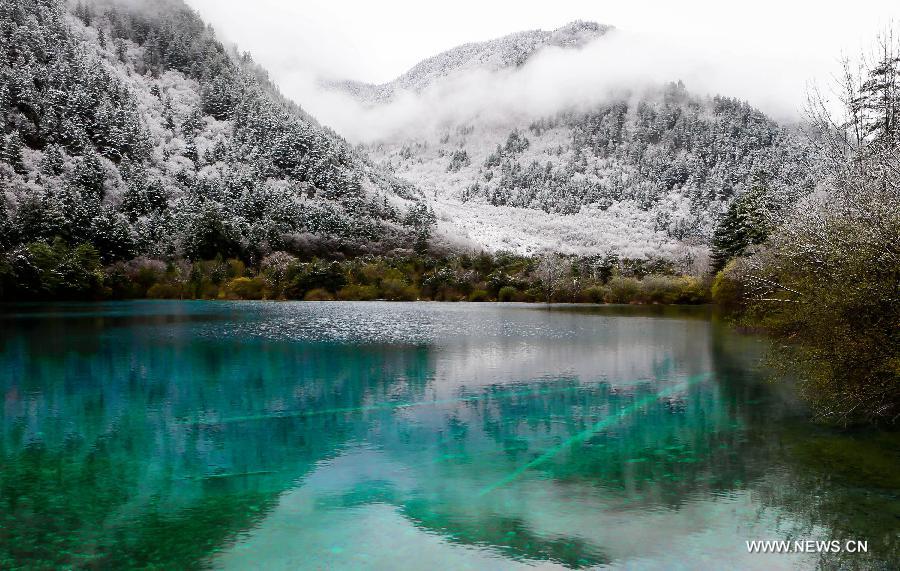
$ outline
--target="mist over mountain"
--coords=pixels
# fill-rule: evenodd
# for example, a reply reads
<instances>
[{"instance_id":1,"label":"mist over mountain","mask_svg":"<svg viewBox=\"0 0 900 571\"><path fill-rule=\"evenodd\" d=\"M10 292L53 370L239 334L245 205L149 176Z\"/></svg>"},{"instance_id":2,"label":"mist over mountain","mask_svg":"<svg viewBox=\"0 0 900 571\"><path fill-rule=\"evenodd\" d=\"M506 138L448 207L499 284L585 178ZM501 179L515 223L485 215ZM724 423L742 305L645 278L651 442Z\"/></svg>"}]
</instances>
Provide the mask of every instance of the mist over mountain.
<instances>
[{"instance_id":1,"label":"mist over mountain","mask_svg":"<svg viewBox=\"0 0 900 571\"><path fill-rule=\"evenodd\" d=\"M391 82L377 85L354 81L325 81L321 83L326 89L341 90L351 94L362 103L386 103L403 91L418 93L438 81L470 72L481 71L495 72L523 66L544 47L554 47L562 49L580 49L610 31L611 27L592 22L576 21L553 31L533 30L515 33L491 41L465 44L424 60Z\"/></svg>"},{"instance_id":2,"label":"mist over mountain","mask_svg":"<svg viewBox=\"0 0 900 571\"><path fill-rule=\"evenodd\" d=\"M462 236L483 247L531 253L546 250L583 254L603 249L637 257L658 255L695 260L701 258L718 220L730 201L753 187L764 187L776 211L811 190L807 142L792 125L783 126L743 100L695 92L656 62L648 63L640 52L625 61L609 61L618 38L613 28L593 23L575 22L554 32L525 32L478 44L467 44L423 61L391 83L376 86L347 82L326 85L362 106L377 127L371 136L362 136L372 157L424 191L433 203L443 233Z\"/></svg>"}]
</instances>

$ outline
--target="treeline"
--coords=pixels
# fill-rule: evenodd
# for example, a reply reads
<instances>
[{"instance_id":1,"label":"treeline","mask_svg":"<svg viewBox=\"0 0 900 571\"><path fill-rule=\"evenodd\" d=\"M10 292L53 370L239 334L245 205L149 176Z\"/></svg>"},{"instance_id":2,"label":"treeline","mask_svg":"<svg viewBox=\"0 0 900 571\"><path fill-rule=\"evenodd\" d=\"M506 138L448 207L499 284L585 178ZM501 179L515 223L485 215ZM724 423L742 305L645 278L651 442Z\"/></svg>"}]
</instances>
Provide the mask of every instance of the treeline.
<instances>
[{"instance_id":1,"label":"treeline","mask_svg":"<svg viewBox=\"0 0 900 571\"><path fill-rule=\"evenodd\" d=\"M884 40L867 70L857 77L848 66L841 92L846 94L844 116L832 116L828 102L820 99L810 118L819 162L819 190L779 217L772 218L764 192L750 192L732 203L715 236L713 261L722 268L712 286L712 298L744 324L766 330L780 340L774 361L798 377L802 388L822 420L843 425L869 423L897 426L900 417L900 122L900 45Z\"/></svg>"},{"instance_id":2,"label":"treeline","mask_svg":"<svg viewBox=\"0 0 900 571\"><path fill-rule=\"evenodd\" d=\"M668 263L605 257L582 258L553 255L533 258L504 253L455 254L441 257L409 254L401 256L364 256L347 259L300 259L286 252L274 252L252 268L240 259L217 257L208 261L164 260L144 258L104 265L100 253L89 243L71 247L59 237L51 243L35 242L19 248L0 258L0 299L8 301L127 299L155 298L162 299L324 300L467 301L590 303L696 304L708 301L708 285L699 278L676 275Z\"/></svg>"}]
</instances>

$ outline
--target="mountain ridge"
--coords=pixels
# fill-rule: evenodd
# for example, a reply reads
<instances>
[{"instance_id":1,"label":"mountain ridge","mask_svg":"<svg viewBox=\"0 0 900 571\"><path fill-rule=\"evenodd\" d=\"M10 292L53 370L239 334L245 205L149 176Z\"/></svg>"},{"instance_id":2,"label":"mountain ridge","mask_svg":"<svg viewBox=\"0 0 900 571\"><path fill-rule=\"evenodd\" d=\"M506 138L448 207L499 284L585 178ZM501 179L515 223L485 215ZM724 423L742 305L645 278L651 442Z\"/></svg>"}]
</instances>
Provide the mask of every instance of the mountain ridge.
<instances>
[{"instance_id":1,"label":"mountain ridge","mask_svg":"<svg viewBox=\"0 0 900 571\"><path fill-rule=\"evenodd\" d=\"M516 32L491 40L465 43L424 59L391 81L379 84L348 80L332 80L319 82L323 88L348 93L362 103L384 103L391 100L399 91L420 92L435 82L454 74L480 69L487 71L496 71L506 68L522 66L539 51L547 47L556 47L564 49L578 49L612 31L614 27L583 20L576 20L554 30L547 31L538 29Z\"/></svg>"}]
</instances>

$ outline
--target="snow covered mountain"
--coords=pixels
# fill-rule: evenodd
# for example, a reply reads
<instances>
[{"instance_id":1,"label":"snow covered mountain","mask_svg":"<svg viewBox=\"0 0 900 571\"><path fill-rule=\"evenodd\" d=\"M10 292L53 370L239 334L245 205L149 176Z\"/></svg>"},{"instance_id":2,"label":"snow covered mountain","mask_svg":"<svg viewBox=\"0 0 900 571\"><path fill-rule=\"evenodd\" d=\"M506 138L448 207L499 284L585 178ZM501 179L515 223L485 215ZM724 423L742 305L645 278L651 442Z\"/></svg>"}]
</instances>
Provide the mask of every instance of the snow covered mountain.
<instances>
[{"instance_id":1,"label":"snow covered mountain","mask_svg":"<svg viewBox=\"0 0 900 571\"><path fill-rule=\"evenodd\" d=\"M331 83L329 88L339 90L365 104L374 113L400 111L412 101L440 120L416 129L398 130L366 143L372 158L424 191L438 217L440 233L483 247L530 253L546 250L583 254L607 251L630 257L660 256L692 263L702 259L716 222L731 200L754 186L764 186L776 202L789 203L813 185L805 168L807 151L803 138L746 103L732 98L693 95L680 81L638 86L619 85L607 94L587 93L583 102L569 98L550 113L543 106L512 108L510 103L554 96L554 75L545 68L567 66L567 56L604 58L603 45L614 29L594 23L576 22L552 32L525 32L478 44L468 44L427 59L388 84ZM515 97L499 97L493 108L483 102L496 91L522 90ZM486 84L482 91L473 90L472 84ZM481 96L460 96L460 91ZM471 110L460 103L473 102Z\"/></svg>"},{"instance_id":2,"label":"snow covered mountain","mask_svg":"<svg viewBox=\"0 0 900 571\"><path fill-rule=\"evenodd\" d=\"M433 220L416 189L381 168L285 98L248 56L226 50L199 16L179 0L142 2L39 0L3 0L0 13L0 251L58 237L72 245L89 241L107 262L143 255L170 258L209 259L219 254L258 260L274 250L320 253L384 251L426 240Z\"/></svg>"},{"instance_id":3,"label":"snow covered mountain","mask_svg":"<svg viewBox=\"0 0 900 571\"><path fill-rule=\"evenodd\" d=\"M567 49L578 49L607 33L611 27L591 22L576 21L553 31L534 30L515 33L491 41L465 44L424 60L391 82L377 85L353 81L324 82L324 87L345 91L364 103L383 103L390 100L400 91L419 92L438 81L476 70L491 71L520 67L543 48L549 46Z\"/></svg>"},{"instance_id":4,"label":"snow covered mountain","mask_svg":"<svg viewBox=\"0 0 900 571\"><path fill-rule=\"evenodd\" d=\"M535 93L549 101L573 84L558 85L541 72L566 65L567 57L604 57L590 50L615 34L611 27L578 21L553 31L526 31L483 43L467 44L429 58L388 84L330 83L327 88L377 114L382 108L401 114L411 107L436 119L422 128L393 130L356 147L286 99L250 57L225 48L200 18L179 0L145 2L37 0L11 0L0 5L0 250L59 237L72 244L90 241L107 262L138 256L199 259L222 255L258 260L275 250L314 254L383 252L427 243L528 253L614 254L634 258L661 257L690 264L702 262L713 227L731 199L758 185L784 203L810 187L801 139L740 100L694 96L680 83L622 88L600 95L575 90L561 107L514 105Z\"/></svg>"}]
</instances>

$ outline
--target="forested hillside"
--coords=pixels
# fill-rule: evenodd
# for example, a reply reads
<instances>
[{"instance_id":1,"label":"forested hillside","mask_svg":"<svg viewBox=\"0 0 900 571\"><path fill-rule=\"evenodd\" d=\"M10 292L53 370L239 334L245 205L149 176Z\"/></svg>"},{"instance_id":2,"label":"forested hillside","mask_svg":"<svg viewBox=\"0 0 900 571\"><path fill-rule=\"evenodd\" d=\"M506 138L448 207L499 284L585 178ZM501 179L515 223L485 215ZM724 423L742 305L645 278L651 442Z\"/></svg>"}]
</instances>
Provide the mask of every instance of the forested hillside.
<instances>
[{"instance_id":1,"label":"forested hillside","mask_svg":"<svg viewBox=\"0 0 900 571\"><path fill-rule=\"evenodd\" d=\"M705 99L691 96L682 83L673 84L634 103L623 100L608 104L584 114L571 113L533 122L526 131L513 130L478 167L479 179L465 191L464 199L482 198L490 203L531 208L566 214L577 212L584 206L607 207L624 200L632 201L643 209L650 209L664 201L687 201L689 212L701 220L714 203L726 202L754 185L764 185L783 196L809 188L808 174L804 171L804 148L794 137L749 104L724 97ZM681 218L667 229L673 236L682 237L702 229ZM547 143L555 138L560 141L556 148ZM528 152L533 143L540 152Z\"/></svg>"},{"instance_id":2,"label":"forested hillside","mask_svg":"<svg viewBox=\"0 0 900 571\"><path fill-rule=\"evenodd\" d=\"M677 257L687 243L697 252L709 244L721 216L735 198L754 188L764 190L773 215L813 189L808 140L796 128L781 125L746 102L724 96L704 96L693 93L675 76L670 84L610 87L609 93L585 93L584 99L537 116L527 109L490 108L491 93L483 93L484 105L436 113L448 119L435 127L389 133L369 143L372 155L435 199L438 214L452 224L454 219L476 211L487 229L454 222L487 247L537 251L545 249L583 253L605 248L625 255ZM549 50L555 63L564 67L570 56L577 63L579 50L557 50L561 47L591 49L591 57L602 58L610 29L596 24L577 22L554 32L543 32L544 43L523 45L512 36L456 49L424 61L393 82L381 86L335 85L370 106L402 109L404 103L389 98L425 92L422 101L438 106L467 100L457 93L478 81L498 89L538 89L537 98L553 98L553 74L545 67L529 68L541 50ZM529 232L525 220L540 221L543 243ZM570 42L553 42L549 37L578 37ZM481 53L480 58L461 58L459 54ZM482 55L494 51L494 59ZM527 93L518 98L528 103ZM501 101L519 101L515 96Z\"/></svg>"},{"instance_id":3,"label":"forested hillside","mask_svg":"<svg viewBox=\"0 0 900 571\"><path fill-rule=\"evenodd\" d=\"M5 0L0 7L0 151L0 247L8 253L7 272L27 273L36 262L33 244L59 242L90 245L104 264L141 255L167 259L210 259L218 255L254 262L276 249L298 253L386 251L399 246L410 247L427 239L433 222L413 187L378 169L345 142L281 96L250 57L225 48L199 17L179 0L163 0L141 3L96 2L68 4L62 0Z\"/></svg>"}]
</instances>

